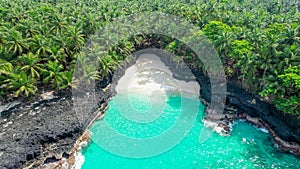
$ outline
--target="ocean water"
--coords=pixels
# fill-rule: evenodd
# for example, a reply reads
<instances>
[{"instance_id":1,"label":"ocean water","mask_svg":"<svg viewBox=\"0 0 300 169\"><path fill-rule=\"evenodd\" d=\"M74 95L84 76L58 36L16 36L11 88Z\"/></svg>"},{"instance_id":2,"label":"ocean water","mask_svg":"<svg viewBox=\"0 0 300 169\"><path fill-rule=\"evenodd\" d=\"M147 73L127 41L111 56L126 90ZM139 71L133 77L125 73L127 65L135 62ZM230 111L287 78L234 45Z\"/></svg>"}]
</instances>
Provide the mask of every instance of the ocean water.
<instances>
[{"instance_id":1,"label":"ocean water","mask_svg":"<svg viewBox=\"0 0 300 169\"><path fill-rule=\"evenodd\" d=\"M183 169L220 168L262 168L271 169L271 168L284 169L289 168L300 169L300 160L291 155L282 153L272 146L272 140L269 134L243 121L238 121L234 122L233 129L231 136L221 136L214 132L203 142L199 142L199 136L203 128L204 106L198 99L192 97L171 93L164 95L152 95L151 97L138 93L122 93L115 96L109 103L109 107L103 120L96 121L90 129L92 135L90 144L80 152L85 160L80 168L87 169ZM167 132L176 134L169 137L159 138ZM146 139L151 141L141 144L134 144L142 139ZM139 115L140 112L141 118L134 118L129 114ZM142 117L148 117L147 121L142 121ZM177 133L181 133L184 129L184 136ZM175 136L177 136L181 139L176 140ZM178 121L180 121L179 125L175 127ZM189 131L187 126L192 126Z\"/></svg>"}]
</instances>

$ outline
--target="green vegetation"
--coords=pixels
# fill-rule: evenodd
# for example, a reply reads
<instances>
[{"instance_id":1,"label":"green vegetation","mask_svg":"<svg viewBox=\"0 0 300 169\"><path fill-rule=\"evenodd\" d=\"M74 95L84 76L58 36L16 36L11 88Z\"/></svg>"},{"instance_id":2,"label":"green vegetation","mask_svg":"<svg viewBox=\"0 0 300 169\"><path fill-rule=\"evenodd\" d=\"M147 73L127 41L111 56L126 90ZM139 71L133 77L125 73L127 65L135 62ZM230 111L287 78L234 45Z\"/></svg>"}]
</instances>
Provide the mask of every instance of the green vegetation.
<instances>
[{"instance_id":1,"label":"green vegetation","mask_svg":"<svg viewBox=\"0 0 300 169\"><path fill-rule=\"evenodd\" d=\"M271 102L275 103L278 109L290 114L300 115L300 19L300 14L297 10L296 1L271 0L267 1L221 0L187 0L183 1L173 0L114 1L102 0L67 0L63 1L55 0L25 0L21 2L17 0L1 0L0 6L0 95L5 97L34 95L43 88L50 89L63 89L71 86L73 69L83 45L100 27L112 22L114 18L147 11L157 11L182 17L198 26L211 41L217 50L225 66L225 70L228 78L239 79L242 86L248 90L260 95ZM124 40L109 50L106 56L99 59L100 67L89 66L83 76L88 80L95 79L103 80L124 60L130 59L128 55L136 49L147 46L145 42L150 42L178 54L177 60L184 60L193 67L202 69L202 63L196 59L195 55L175 39L157 35L141 35Z\"/></svg>"}]
</instances>

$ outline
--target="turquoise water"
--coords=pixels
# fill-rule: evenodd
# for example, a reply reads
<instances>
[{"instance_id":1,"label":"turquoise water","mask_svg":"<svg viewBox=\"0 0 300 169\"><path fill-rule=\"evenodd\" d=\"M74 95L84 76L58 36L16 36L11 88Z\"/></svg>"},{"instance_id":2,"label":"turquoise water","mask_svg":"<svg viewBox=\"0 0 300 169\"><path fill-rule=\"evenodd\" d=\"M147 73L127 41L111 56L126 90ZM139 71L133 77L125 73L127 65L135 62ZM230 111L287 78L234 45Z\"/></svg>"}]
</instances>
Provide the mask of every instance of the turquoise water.
<instances>
[{"instance_id":1,"label":"turquoise water","mask_svg":"<svg viewBox=\"0 0 300 169\"><path fill-rule=\"evenodd\" d=\"M151 96L152 102L149 97L133 93L118 94L110 101L108 109L104 119L94 123L90 130L93 134L91 143L82 152L85 160L82 169L94 169L98 168L111 169L188 169L211 168L289 168L300 169L300 163L298 159L291 155L280 153L272 144L271 137L267 134L243 121L234 122L232 136L221 136L215 132L203 143L199 143L199 135L203 127L201 120L204 115L204 107L198 99L193 99L174 94L169 94L165 97L159 96ZM141 147L130 144L119 139L110 138L113 132L105 132L102 124L105 123L123 136L133 139L144 138L152 138L156 139L156 136L162 135L171 128L176 133L183 128L172 128L181 115L188 116L190 111L194 111L196 106L198 110L197 119L192 124L192 128L183 139L174 147L162 153L152 157L140 158L135 158L123 157L106 147L101 145L105 140L105 138L109 138L108 143L112 146L119 144L125 148L126 153L133 154L136 152L142 151ZM144 123L136 123L125 117L123 113L127 113L133 109L145 115L153 110L163 110L159 115L155 115L155 119L150 122ZM189 121L182 120L182 125L188 125ZM166 141L172 142L174 138L170 138ZM156 147L150 144L145 147ZM187 103L187 107L182 105ZM162 98L165 100L163 104Z\"/></svg>"}]
</instances>

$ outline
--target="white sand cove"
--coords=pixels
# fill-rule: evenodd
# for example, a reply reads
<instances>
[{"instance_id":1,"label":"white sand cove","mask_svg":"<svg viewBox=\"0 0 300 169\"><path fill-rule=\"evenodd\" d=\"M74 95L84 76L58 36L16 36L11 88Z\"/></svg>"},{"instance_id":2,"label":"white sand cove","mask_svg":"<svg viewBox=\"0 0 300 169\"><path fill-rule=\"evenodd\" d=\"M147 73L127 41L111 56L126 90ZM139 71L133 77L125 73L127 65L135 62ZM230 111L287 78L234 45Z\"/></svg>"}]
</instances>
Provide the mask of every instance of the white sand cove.
<instances>
[{"instance_id":1,"label":"white sand cove","mask_svg":"<svg viewBox=\"0 0 300 169\"><path fill-rule=\"evenodd\" d=\"M136 63L127 69L123 77L121 77L116 88L117 93L125 92L129 90L136 92L140 92L151 95L154 92L161 92L163 93L167 91L171 91L178 92L187 93L199 96L199 92L200 88L199 84L194 80L187 82L173 78L173 74L170 70L160 59L157 55L153 54L143 54L137 59Z\"/></svg>"}]
</instances>

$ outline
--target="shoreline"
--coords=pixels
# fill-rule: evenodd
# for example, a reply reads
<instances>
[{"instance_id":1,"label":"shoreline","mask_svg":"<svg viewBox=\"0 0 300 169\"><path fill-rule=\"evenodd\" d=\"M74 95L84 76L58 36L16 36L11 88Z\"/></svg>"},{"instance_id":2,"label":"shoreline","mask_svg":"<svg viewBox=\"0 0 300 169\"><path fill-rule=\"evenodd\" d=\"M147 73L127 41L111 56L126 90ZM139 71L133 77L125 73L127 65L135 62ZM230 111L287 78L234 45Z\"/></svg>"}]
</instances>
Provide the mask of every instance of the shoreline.
<instances>
[{"instance_id":1,"label":"shoreline","mask_svg":"<svg viewBox=\"0 0 300 169\"><path fill-rule=\"evenodd\" d=\"M239 120L243 120L250 124L259 129L263 132L265 132L270 135L270 136L274 142L273 143L274 147L281 151L285 153L291 154L299 158L300 158L300 145L296 143L292 142L288 142L279 137L277 133L275 133L271 127L259 117L252 117L250 116L246 113L241 113L243 114L233 115L226 115L228 116L224 119L220 120L221 123L225 124L225 125L221 127L225 128L230 127L233 123L235 121Z\"/></svg>"},{"instance_id":2,"label":"shoreline","mask_svg":"<svg viewBox=\"0 0 300 169\"><path fill-rule=\"evenodd\" d=\"M300 145L296 143L291 143L284 140L278 136L278 134L273 131L271 127L260 118L253 118L250 116L246 114L244 114L245 116L245 118L236 117L236 119L244 119L249 123L259 128L264 127L262 128L266 129L272 138L274 142L274 146L278 148L279 150L289 154L295 155L296 157L300 158Z\"/></svg>"},{"instance_id":3,"label":"shoreline","mask_svg":"<svg viewBox=\"0 0 300 169\"><path fill-rule=\"evenodd\" d=\"M220 119L216 124L217 127L227 130L230 128L234 121L240 120L244 120L248 123L249 123L255 127L259 128L266 130L268 134L272 137L272 141L273 140L275 145L274 146L278 148L281 151L287 153L292 154L299 158L300 158L300 148L299 144L295 144L285 141L278 136L267 123L264 122L261 118L257 117L252 117L246 113L241 113L235 112L235 114L229 114L227 113L223 115L227 118L223 119ZM117 94L119 90L120 92L120 88L124 87L124 83L128 83L128 80L127 82L123 80L123 82L121 79L125 77L128 70L129 69L130 69L135 66L133 64L133 66L129 68L126 70L124 75L120 79L122 85L118 84L120 86L116 86ZM206 104L206 112L207 110L208 104L205 100L201 99L204 104ZM220 127L219 126L220 124L226 124ZM222 135L220 132L216 131L217 132ZM201 85L200 87L200 92L201 90ZM174 77L174 74L171 75ZM73 152L74 154L77 152ZM135 64L138 64L138 60L137 63ZM214 123L216 122L211 122Z\"/></svg>"},{"instance_id":4,"label":"shoreline","mask_svg":"<svg viewBox=\"0 0 300 169\"><path fill-rule=\"evenodd\" d=\"M21 104L23 108L13 108L7 111L12 115L4 122L2 117L0 123L3 127L7 123L9 130L5 130L5 135L1 130L2 138L0 144L1 168L18 168L27 166L36 167L42 167L44 163L53 161L57 162L66 157L65 159L72 159L72 150L76 142L86 130L89 124L81 125L75 123L78 119L72 118L73 111L69 110L72 106L72 100L69 96L71 92L64 92L54 100L50 100L42 103L37 106L31 107L27 105L36 105L30 102ZM268 110L267 114L274 109L270 104L263 102L248 92L238 86L230 84L230 80L228 84L229 88L227 98L227 102L225 110L226 115L239 115L244 113L251 118L260 118L264 124L255 123L258 120L252 122L253 125L267 125L267 129L271 129L270 134L273 138L274 142L279 145L278 148L290 154L291 147L298 149L299 143L295 143L296 147L286 144L294 141L285 140L283 136L292 134L290 133L285 133L280 130L274 130L272 124L265 119L268 117L262 110ZM92 117L87 120L90 124L100 115L104 115L108 102L116 93L115 89L116 85L110 82L117 81L122 77L129 66L135 64L136 60L135 55L130 63L125 63L113 73L117 74L110 79L103 82L97 89L99 92L99 102L103 106L93 110ZM200 86L200 99L204 104L210 102L209 79L197 70L192 70L195 77ZM35 127L36 123L42 120L43 126ZM55 124L49 119L49 115L54 117ZM282 122L278 124L284 124L284 119L281 119ZM251 102L253 99L257 102L255 104ZM22 131L26 133L27 137L23 135ZM178 77L175 72L174 78ZM8 124L11 120L13 124ZM286 123L284 127L289 127ZM11 135L6 134L11 132ZM167 66L166 62L162 60ZM11 136L15 134L18 136Z\"/></svg>"},{"instance_id":5,"label":"shoreline","mask_svg":"<svg viewBox=\"0 0 300 169\"><path fill-rule=\"evenodd\" d=\"M260 131L270 135L274 141L274 146L285 153L291 154L296 156L296 157L300 158L300 146L297 144L292 144L281 139L270 127L259 118L253 118L246 114L240 114L242 115L228 117L229 122L228 125L231 129L231 126L234 122L239 120L243 120L252 125L258 129L262 130L262 129L267 131ZM50 164L50 167L51 166L55 166L53 168L57 169L62 168L66 168L73 167L77 168L77 166L75 166L76 162L76 157L81 149L87 146L88 146L90 139L90 135L89 131L85 131L83 135L79 138L77 139L73 149L71 150L70 157L67 159L62 159L55 163ZM96 120L100 120L105 117L103 113L101 117L96 119ZM47 164L45 168L49 167ZM220 122L224 122L222 119ZM230 136L231 134L227 135L225 136ZM214 131L217 132L221 135L218 131Z\"/></svg>"}]
</instances>

